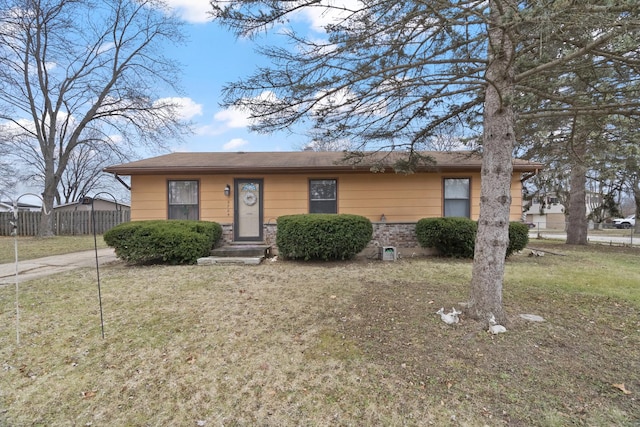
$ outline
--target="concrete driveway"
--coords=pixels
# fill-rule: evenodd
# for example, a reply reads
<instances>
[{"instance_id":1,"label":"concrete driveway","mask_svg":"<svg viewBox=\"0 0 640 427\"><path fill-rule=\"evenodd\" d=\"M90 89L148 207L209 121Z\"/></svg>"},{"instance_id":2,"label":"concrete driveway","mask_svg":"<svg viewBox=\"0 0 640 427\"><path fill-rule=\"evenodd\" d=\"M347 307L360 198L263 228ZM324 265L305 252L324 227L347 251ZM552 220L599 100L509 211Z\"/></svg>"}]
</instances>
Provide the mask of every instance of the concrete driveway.
<instances>
[{"instance_id":1,"label":"concrete driveway","mask_svg":"<svg viewBox=\"0 0 640 427\"><path fill-rule=\"evenodd\" d=\"M22 282L46 276L79 268L88 267L95 267L96 263L96 252L93 250L60 255L51 256L37 259L25 260L18 260L18 282ZM16 262L0 264L0 285L12 284L16 282ZM97 251L99 265L115 261L117 261L113 248L104 248Z\"/></svg>"}]
</instances>

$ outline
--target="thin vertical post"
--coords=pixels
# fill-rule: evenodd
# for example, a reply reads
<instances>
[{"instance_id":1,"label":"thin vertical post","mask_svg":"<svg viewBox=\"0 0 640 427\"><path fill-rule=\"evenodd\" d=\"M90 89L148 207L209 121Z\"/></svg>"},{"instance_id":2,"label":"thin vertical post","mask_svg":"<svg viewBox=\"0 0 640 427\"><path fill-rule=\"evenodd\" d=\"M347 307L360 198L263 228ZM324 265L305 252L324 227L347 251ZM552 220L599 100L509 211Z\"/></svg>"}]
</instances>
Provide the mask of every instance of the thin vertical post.
<instances>
[{"instance_id":1,"label":"thin vertical post","mask_svg":"<svg viewBox=\"0 0 640 427\"><path fill-rule=\"evenodd\" d=\"M16 298L15 302L16 312L16 342L18 346L20 343L20 332L19 334L20 326L19 293L19 283L18 252L18 248L17 237L18 225L17 227L18 219L18 210L17 201L13 203L13 216L12 233L14 237L14 244L15 266L15 290Z\"/></svg>"}]
</instances>

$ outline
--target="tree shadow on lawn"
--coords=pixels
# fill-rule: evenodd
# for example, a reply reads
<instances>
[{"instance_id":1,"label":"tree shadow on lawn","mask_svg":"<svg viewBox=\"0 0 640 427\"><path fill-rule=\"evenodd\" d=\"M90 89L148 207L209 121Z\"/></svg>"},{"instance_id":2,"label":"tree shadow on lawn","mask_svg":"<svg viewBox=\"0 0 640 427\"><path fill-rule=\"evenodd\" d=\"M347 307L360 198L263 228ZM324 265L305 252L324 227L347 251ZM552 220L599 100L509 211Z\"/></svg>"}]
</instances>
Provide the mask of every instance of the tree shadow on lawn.
<instances>
[{"instance_id":1,"label":"tree shadow on lawn","mask_svg":"<svg viewBox=\"0 0 640 427\"><path fill-rule=\"evenodd\" d=\"M549 424L553 420L560 424L617 425L639 425L640 411L637 395L640 390L640 322L637 309L607 298L528 289L516 297L506 296L506 306L511 322L507 333L494 336L488 333L480 323L463 318L459 324L449 327L434 313L440 306L424 295L437 295L441 301L461 301L467 291L464 285L433 286L422 282L367 282L362 293L353 297L351 309L340 316L351 320L338 322L339 332L357 343L364 357L405 381L407 399L426 398L433 405L443 405L458 413L458 417L477 421L479 414L486 419L512 426ZM526 321L518 316L522 313L542 314L546 322L539 323ZM625 394L619 387L623 382L631 394Z\"/></svg>"}]
</instances>

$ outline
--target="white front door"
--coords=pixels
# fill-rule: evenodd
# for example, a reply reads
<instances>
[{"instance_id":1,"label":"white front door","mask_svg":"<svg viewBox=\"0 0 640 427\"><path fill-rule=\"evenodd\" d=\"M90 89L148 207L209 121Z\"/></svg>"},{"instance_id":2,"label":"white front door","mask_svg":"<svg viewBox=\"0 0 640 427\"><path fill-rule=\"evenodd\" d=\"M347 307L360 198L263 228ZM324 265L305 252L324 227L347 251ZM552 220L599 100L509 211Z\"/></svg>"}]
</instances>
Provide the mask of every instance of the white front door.
<instances>
[{"instance_id":1,"label":"white front door","mask_svg":"<svg viewBox=\"0 0 640 427\"><path fill-rule=\"evenodd\" d=\"M263 194L262 189L263 183L263 179L236 179L235 184L234 199L235 211L234 220L235 224L234 231L234 240L241 241L263 241L263 229L262 225L263 219L262 205L263 199Z\"/></svg>"}]
</instances>

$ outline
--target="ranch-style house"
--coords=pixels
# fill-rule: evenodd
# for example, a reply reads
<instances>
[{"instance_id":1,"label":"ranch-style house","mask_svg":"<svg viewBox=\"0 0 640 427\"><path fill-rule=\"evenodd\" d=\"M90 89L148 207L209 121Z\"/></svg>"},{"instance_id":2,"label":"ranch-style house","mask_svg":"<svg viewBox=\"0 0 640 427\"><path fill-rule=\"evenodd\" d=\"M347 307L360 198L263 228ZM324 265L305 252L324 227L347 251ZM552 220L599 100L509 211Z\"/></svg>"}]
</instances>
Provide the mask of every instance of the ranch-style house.
<instances>
[{"instance_id":1,"label":"ranch-style house","mask_svg":"<svg viewBox=\"0 0 640 427\"><path fill-rule=\"evenodd\" d=\"M449 216L478 218L480 201L481 155L470 152L421 152L421 156L428 156L433 162L418 165L412 173L395 173L391 165L406 154L399 152L373 153L357 162L345 161L345 153L301 151L297 152L219 152L175 153L105 168L105 172L131 177L131 220L178 219L196 219L217 222L223 226L223 243L258 243L276 246L277 218L283 215L314 213L345 213L361 215L370 219L375 227L371 246L395 246L400 253L415 253L420 250L415 237L415 223L422 218ZM522 217L522 180L541 169L542 164L513 159L510 220L518 222Z\"/></svg>"}]
</instances>

